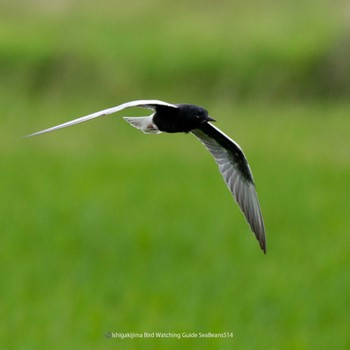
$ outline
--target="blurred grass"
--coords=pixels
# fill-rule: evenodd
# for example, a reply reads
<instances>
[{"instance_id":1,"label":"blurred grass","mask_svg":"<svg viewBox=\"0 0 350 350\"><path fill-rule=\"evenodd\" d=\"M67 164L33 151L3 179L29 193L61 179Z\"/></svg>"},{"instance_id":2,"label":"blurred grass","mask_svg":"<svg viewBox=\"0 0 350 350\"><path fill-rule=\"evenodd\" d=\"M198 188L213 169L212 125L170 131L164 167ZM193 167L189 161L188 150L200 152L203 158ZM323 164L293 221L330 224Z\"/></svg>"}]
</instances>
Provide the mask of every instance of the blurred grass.
<instances>
[{"instance_id":1,"label":"blurred grass","mask_svg":"<svg viewBox=\"0 0 350 350\"><path fill-rule=\"evenodd\" d=\"M107 1L99 6L91 2L52 2L1 4L0 45L1 177L0 226L2 237L0 260L2 283L0 291L0 346L7 349L69 348L190 348L211 349L252 348L311 349L348 348L350 344L348 305L350 300L348 214L350 165L349 160L350 106L346 98L347 87L316 74L332 54L336 41L346 37L345 8L340 1L330 6L325 2L223 2L214 8L211 2L172 3L153 1L122 4ZM267 228L268 254L263 256L241 213L226 189L214 162L199 142L189 135L146 136L131 128L119 116L111 117L34 139L20 139L23 135L90 112L136 98L154 98L203 104L218 121L217 125L242 146L253 169ZM234 332L234 338L229 340L120 340L103 338L107 331L120 332ZM338 96L327 93L329 86L335 86Z\"/></svg>"},{"instance_id":2,"label":"blurred grass","mask_svg":"<svg viewBox=\"0 0 350 350\"><path fill-rule=\"evenodd\" d=\"M253 95L265 98L322 94L332 96L349 92L349 85L344 86L341 72L334 72L339 63L349 72L347 68L350 52L344 49L349 41L347 30L347 7L340 2L316 1L277 2L273 0L261 2L255 1L221 1L219 6L196 1L189 3L181 1L175 6L172 2L146 1L126 3L107 1L99 7L93 2L70 1L30 4L20 1L21 7L13 8L13 4L2 12L0 51L2 62L0 66L2 77L10 84L20 85L33 94L60 94L68 89L75 97L77 90L97 96L96 85L100 88L101 95L114 99L130 90L143 95L150 93L149 83L152 82L151 92L164 92L163 87L165 81L169 98L179 95L185 99L189 93L208 100L208 96L223 100L241 99ZM184 94L179 86L187 86Z\"/></svg>"}]
</instances>

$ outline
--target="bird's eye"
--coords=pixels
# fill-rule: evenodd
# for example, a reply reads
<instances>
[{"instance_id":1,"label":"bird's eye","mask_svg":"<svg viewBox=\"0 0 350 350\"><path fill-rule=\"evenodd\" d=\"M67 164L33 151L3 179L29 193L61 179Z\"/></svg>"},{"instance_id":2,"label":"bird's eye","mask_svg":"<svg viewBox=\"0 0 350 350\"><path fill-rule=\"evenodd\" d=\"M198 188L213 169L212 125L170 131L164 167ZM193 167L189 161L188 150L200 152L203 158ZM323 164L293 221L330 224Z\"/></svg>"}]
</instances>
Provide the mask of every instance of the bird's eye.
<instances>
[{"instance_id":1,"label":"bird's eye","mask_svg":"<svg viewBox=\"0 0 350 350\"><path fill-rule=\"evenodd\" d=\"M195 113L195 118L198 119L200 119L200 115L197 113L196 115Z\"/></svg>"}]
</instances>

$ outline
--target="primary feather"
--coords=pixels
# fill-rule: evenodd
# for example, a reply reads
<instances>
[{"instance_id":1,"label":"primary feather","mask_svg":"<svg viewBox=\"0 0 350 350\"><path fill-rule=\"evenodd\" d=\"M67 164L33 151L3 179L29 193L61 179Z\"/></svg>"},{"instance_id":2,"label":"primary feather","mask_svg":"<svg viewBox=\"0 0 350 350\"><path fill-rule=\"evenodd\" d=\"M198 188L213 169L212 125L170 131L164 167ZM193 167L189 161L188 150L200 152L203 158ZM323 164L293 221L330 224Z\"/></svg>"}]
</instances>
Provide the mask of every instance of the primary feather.
<instances>
[{"instance_id":1,"label":"primary feather","mask_svg":"<svg viewBox=\"0 0 350 350\"><path fill-rule=\"evenodd\" d=\"M177 108L177 106L172 104L157 100L137 100L118 105L118 106L102 110L79 118L58 125L47 129L45 129L26 136L30 137L50 132L60 129L68 127L94 119L99 117L104 116L115 113L127 108L133 107L137 107L146 108L154 110L159 105L168 107Z\"/></svg>"},{"instance_id":2,"label":"primary feather","mask_svg":"<svg viewBox=\"0 0 350 350\"><path fill-rule=\"evenodd\" d=\"M199 128L191 131L205 146L214 158L225 181L229 189L235 198L246 218L251 228L259 242L261 249L266 253L265 229L261 211L251 171L247 161L239 145L217 128L210 123L206 123Z\"/></svg>"}]
</instances>

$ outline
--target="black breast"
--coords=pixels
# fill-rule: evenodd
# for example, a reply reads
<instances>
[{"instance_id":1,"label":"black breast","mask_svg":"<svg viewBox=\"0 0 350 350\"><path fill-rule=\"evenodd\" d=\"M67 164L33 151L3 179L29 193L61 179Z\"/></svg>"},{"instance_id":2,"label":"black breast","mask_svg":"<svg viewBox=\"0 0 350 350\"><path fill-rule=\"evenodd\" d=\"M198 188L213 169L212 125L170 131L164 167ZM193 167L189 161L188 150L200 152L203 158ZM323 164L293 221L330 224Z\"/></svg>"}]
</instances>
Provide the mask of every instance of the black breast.
<instances>
[{"instance_id":1,"label":"black breast","mask_svg":"<svg viewBox=\"0 0 350 350\"><path fill-rule=\"evenodd\" d=\"M156 106L156 112L153 118L153 121L160 131L171 133L183 132L187 132L191 131L192 127L191 123L185 117L182 112L180 108L172 108L165 106Z\"/></svg>"}]
</instances>

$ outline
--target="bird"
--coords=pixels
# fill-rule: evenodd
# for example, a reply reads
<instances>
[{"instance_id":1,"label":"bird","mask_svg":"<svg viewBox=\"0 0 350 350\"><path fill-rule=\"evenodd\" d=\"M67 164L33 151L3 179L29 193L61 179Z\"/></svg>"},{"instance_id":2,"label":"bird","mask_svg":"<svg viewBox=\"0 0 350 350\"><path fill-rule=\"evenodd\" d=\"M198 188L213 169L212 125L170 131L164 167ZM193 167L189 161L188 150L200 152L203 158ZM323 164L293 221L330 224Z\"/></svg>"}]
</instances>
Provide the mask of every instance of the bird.
<instances>
[{"instance_id":1,"label":"bird","mask_svg":"<svg viewBox=\"0 0 350 350\"><path fill-rule=\"evenodd\" d=\"M266 238L264 222L252 173L247 160L240 146L212 123L217 121L210 116L207 110L202 107L190 104L174 104L158 100L137 100L128 102L87 115L25 136L30 137L35 136L71 126L114 113L119 112L127 108L136 107L152 110L152 114L147 116L135 117L123 117L126 122L146 134L173 133L190 133L196 137L206 148L210 152L218 166L225 182L229 190L235 199L244 215L262 250L266 255Z\"/></svg>"}]
</instances>

